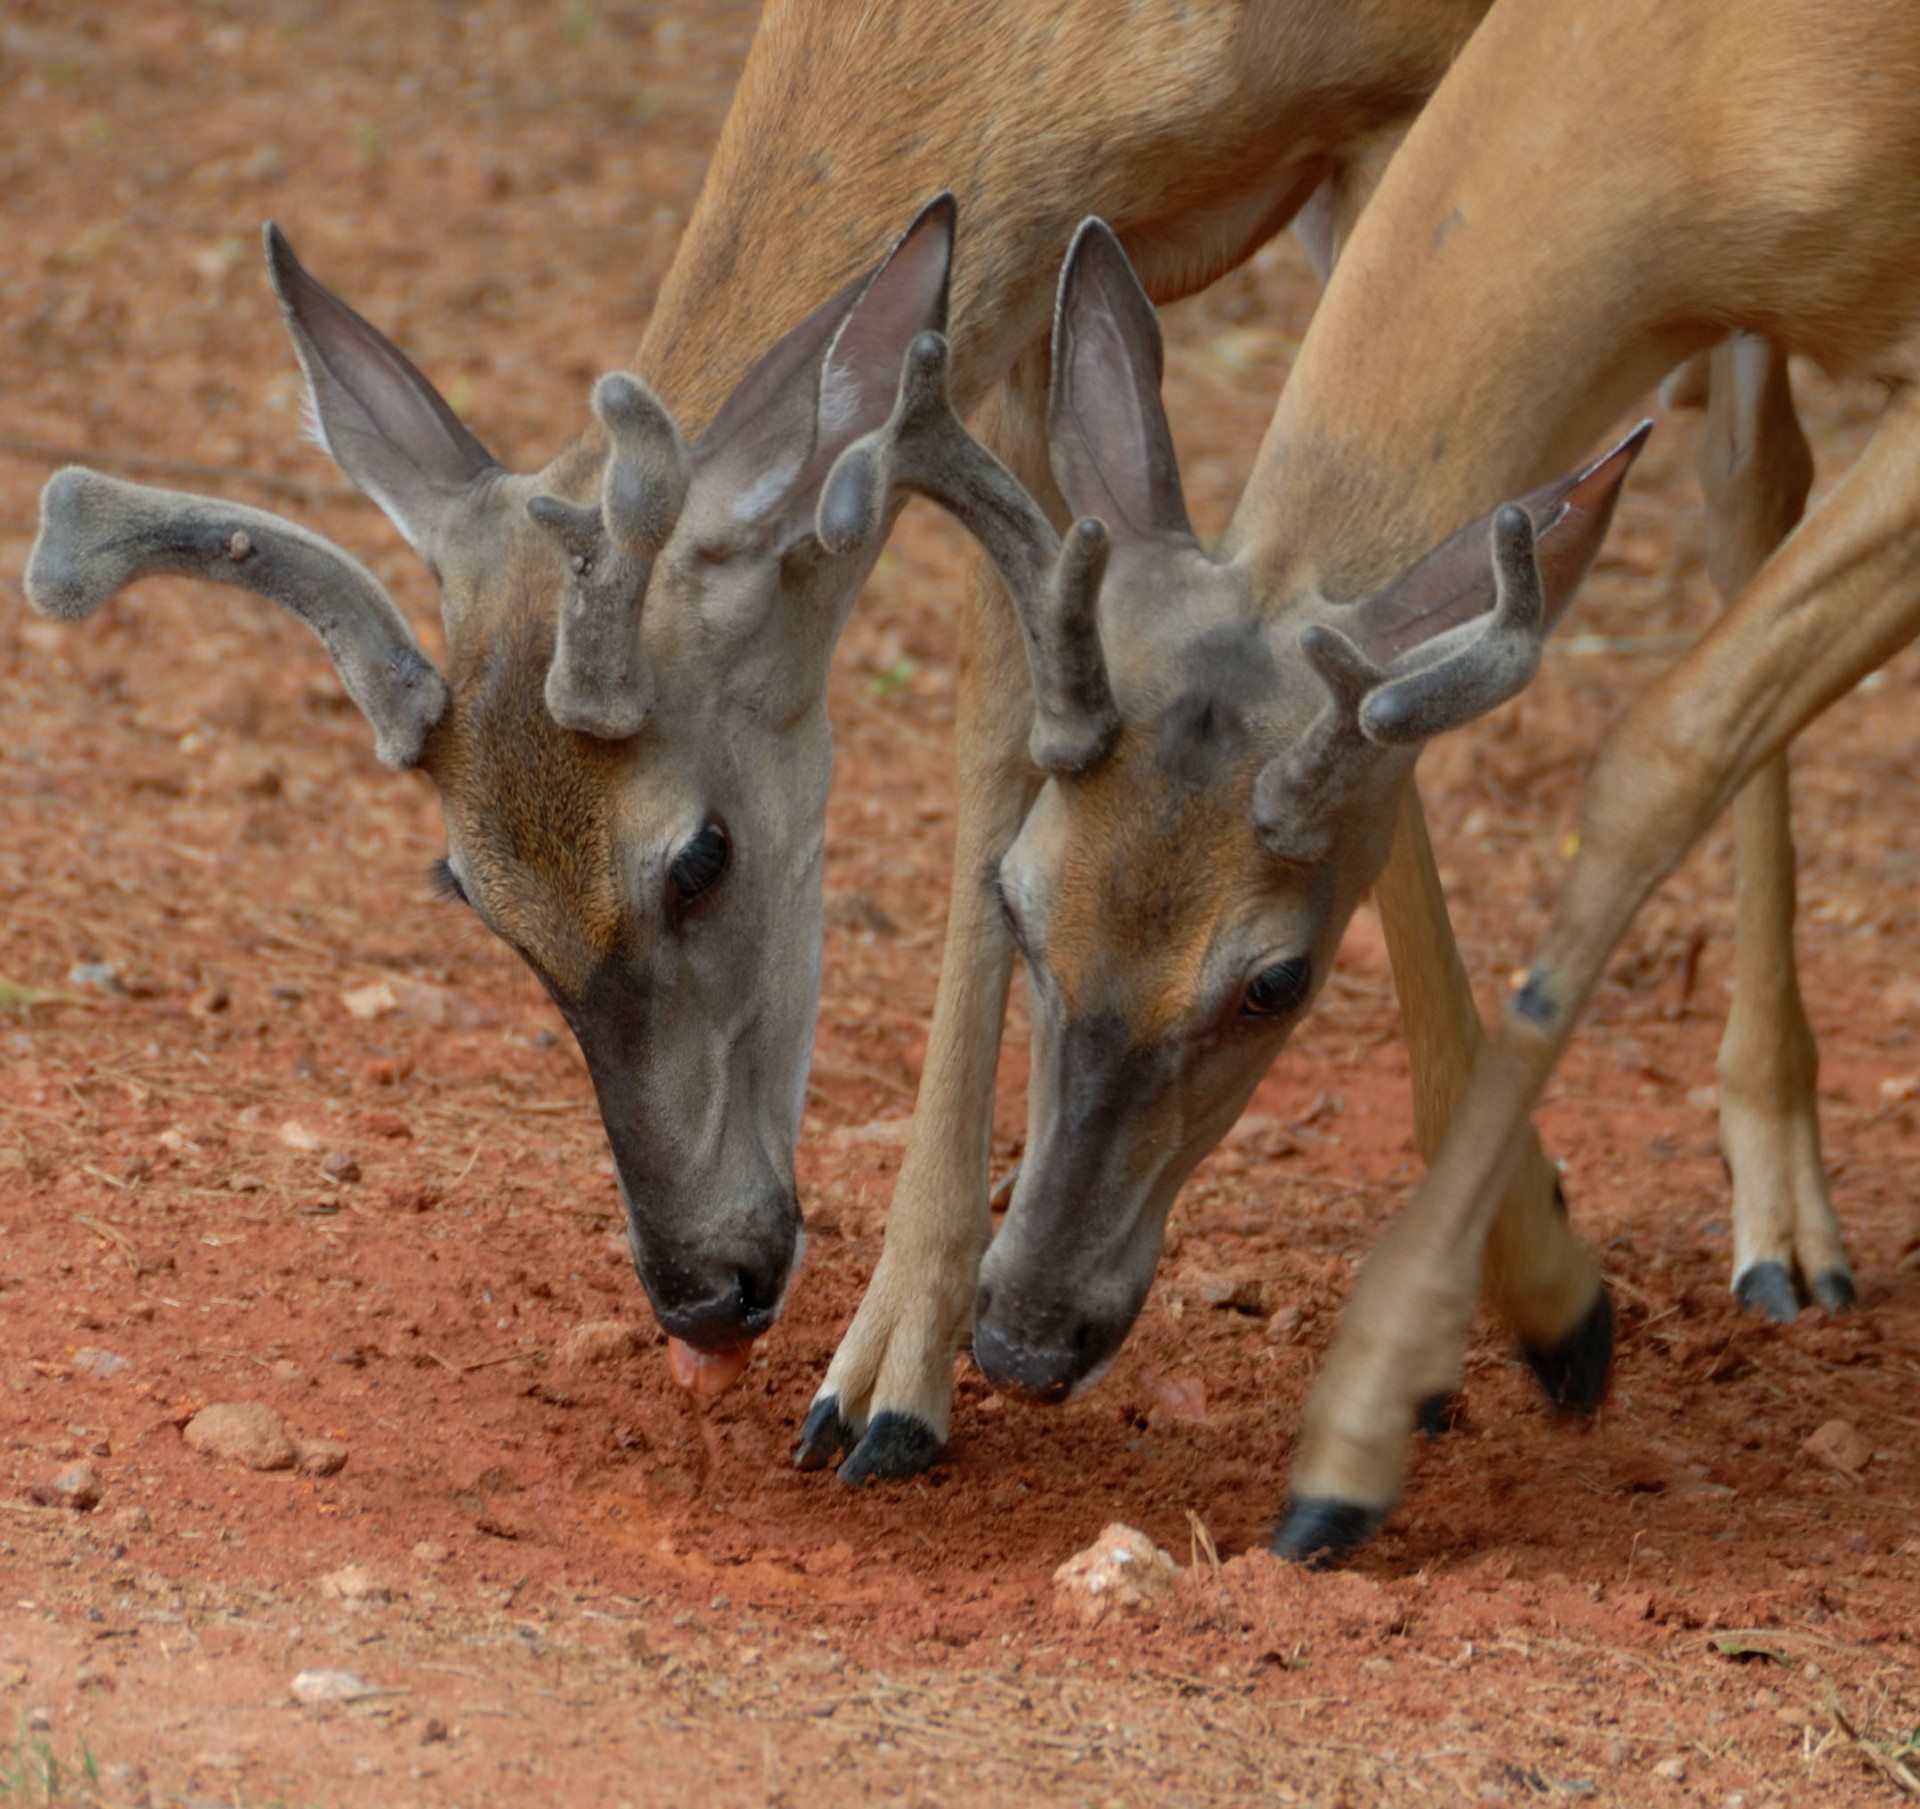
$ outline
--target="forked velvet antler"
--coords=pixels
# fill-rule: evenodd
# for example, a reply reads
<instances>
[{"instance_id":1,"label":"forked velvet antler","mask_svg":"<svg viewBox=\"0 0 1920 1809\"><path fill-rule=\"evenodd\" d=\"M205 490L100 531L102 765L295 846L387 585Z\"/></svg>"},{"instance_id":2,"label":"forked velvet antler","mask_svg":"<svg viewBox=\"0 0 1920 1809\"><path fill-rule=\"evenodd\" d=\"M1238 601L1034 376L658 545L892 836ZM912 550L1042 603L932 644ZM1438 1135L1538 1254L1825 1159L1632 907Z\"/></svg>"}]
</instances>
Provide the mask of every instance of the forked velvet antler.
<instances>
[{"instance_id":1,"label":"forked velvet antler","mask_svg":"<svg viewBox=\"0 0 1920 1809\"><path fill-rule=\"evenodd\" d=\"M1356 636L1323 620L1302 627L1297 643L1330 694L1321 713L1301 742L1269 763L1256 780L1251 806L1253 824L1276 855L1303 863L1321 857L1331 837L1334 819L1361 774L1387 748L1412 747L1484 714L1520 693L1537 673L1543 644L1602 541L1621 483L1651 429L1643 422L1613 450L1573 477L1547 485L1461 529L1383 592L1351 610ZM1476 610L1491 582L1492 608ZM1383 649L1379 656L1364 650L1362 641Z\"/></svg>"},{"instance_id":2,"label":"forked velvet antler","mask_svg":"<svg viewBox=\"0 0 1920 1809\"><path fill-rule=\"evenodd\" d=\"M593 411L607 433L610 445L598 505L577 505L543 493L529 500L528 513L558 540L569 556L572 575L559 607L554 651L545 684L547 708L560 727L606 739L623 739L637 733L652 702L653 683L640 649L640 609L653 560L666 543L684 502L690 479L690 461L672 416L640 380L623 372L602 376L593 392Z\"/></svg>"},{"instance_id":3,"label":"forked velvet antler","mask_svg":"<svg viewBox=\"0 0 1920 1809\"><path fill-rule=\"evenodd\" d=\"M1047 773L1081 772L1104 756L1120 724L1096 628L1095 607L1111 544L1103 523L1086 517L1072 525L1063 543L1038 505L1005 467L970 435L950 406L947 384L949 349L941 334L919 334L904 361L895 409L885 425L850 444L835 463L822 491L816 521L816 536L829 552L844 553L866 544L885 530L890 496L899 489L923 495L949 511L986 549L1016 606L1028 647L1036 703L1029 754Z\"/></svg>"},{"instance_id":4,"label":"forked velvet antler","mask_svg":"<svg viewBox=\"0 0 1920 1809\"><path fill-rule=\"evenodd\" d=\"M35 610L55 619L76 620L94 612L124 586L149 573L182 575L243 588L283 606L313 629L331 654L347 691L372 724L378 758L391 769L415 766L449 702L447 687L389 594L366 568L331 542L289 521L254 508L118 480L81 467L67 467L48 481L41 498L41 525L25 571L25 593Z\"/></svg>"}]
</instances>

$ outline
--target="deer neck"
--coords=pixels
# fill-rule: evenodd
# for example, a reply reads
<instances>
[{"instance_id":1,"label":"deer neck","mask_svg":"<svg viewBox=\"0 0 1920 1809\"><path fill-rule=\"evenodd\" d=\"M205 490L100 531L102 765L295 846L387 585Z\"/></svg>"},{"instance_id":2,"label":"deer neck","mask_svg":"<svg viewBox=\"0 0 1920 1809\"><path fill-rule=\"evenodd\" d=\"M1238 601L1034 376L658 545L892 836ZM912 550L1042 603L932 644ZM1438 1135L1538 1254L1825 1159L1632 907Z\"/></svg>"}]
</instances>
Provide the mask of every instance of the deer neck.
<instances>
[{"instance_id":1,"label":"deer neck","mask_svg":"<svg viewBox=\"0 0 1920 1809\"><path fill-rule=\"evenodd\" d=\"M1485 0L1137 0L1119 26L1110 0L974 0L935 8L874 6L869 0L814 0L771 6L754 40L716 155L640 348L637 367L694 435L760 347L853 277L933 190L954 187L963 209L952 309L953 393L965 411L1046 328L1059 260L1079 219L1100 212L1123 235L1155 300L1167 301L1209 284L1284 226L1343 152L1420 105L1483 10Z\"/></svg>"}]
</instances>

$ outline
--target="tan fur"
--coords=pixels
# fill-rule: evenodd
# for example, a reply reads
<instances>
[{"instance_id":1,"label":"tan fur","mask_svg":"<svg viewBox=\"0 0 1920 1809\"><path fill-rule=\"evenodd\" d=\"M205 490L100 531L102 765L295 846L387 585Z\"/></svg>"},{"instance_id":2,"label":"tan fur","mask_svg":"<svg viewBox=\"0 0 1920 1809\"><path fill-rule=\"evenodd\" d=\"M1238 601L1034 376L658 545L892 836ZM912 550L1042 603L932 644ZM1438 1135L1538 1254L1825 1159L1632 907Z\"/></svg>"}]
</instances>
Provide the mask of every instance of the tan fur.
<instances>
[{"instance_id":1,"label":"tan fur","mask_svg":"<svg viewBox=\"0 0 1920 1809\"><path fill-rule=\"evenodd\" d=\"M1897 5L1645 0L1599 9L1551 0L1501 0L1407 140L1344 257L1277 415L1234 529L1277 587L1308 571L1364 586L1415 545L1579 447L1674 361L1737 327L1892 386L1878 436L1838 490L1752 575L1717 626L1636 704L1610 739L1589 783L1578 854L1525 996L1477 1067L1434 1171L1367 1265L1306 1415L1294 1471L1295 1493L1383 1506L1396 1494L1418 1394L1454 1372L1494 1201L1520 1154L1528 1112L1632 912L1748 777L1778 753L1801 725L1920 630L1920 501L1912 474L1920 443L1920 220L1909 204L1920 161L1920 13ZM1742 563L1754 563L1793 510L1758 509ZM1786 1058L1791 1091L1811 1084L1810 1045ZM1363 394L1342 379L1363 356L1373 381Z\"/></svg>"}]
</instances>

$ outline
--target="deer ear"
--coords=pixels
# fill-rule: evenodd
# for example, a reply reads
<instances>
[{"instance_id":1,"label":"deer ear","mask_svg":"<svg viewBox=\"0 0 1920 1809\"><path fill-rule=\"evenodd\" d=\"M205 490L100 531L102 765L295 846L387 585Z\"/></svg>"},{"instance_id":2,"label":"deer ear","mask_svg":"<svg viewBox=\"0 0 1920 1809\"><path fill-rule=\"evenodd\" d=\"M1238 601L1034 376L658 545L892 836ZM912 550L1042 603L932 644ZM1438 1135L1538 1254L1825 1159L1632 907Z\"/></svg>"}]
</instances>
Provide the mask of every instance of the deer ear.
<instances>
[{"instance_id":1,"label":"deer ear","mask_svg":"<svg viewBox=\"0 0 1920 1809\"><path fill-rule=\"evenodd\" d=\"M1112 230L1099 218L1088 218L1077 231L1063 267L1055 318L1049 425L1054 476L1074 513L1106 520L1117 542L1159 533L1191 537L1171 435L1159 395L1164 361L1157 314Z\"/></svg>"},{"instance_id":2,"label":"deer ear","mask_svg":"<svg viewBox=\"0 0 1920 1809\"><path fill-rule=\"evenodd\" d=\"M903 361L919 334L945 330L957 204L944 192L924 207L881 264L827 302L780 340L753 366L701 437L694 454L701 485L728 493L730 510L742 523L774 518L782 546L812 531L820 492L836 459L851 443L885 424L894 410Z\"/></svg>"},{"instance_id":3,"label":"deer ear","mask_svg":"<svg viewBox=\"0 0 1920 1809\"><path fill-rule=\"evenodd\" d=\"M472 481L498 465L413 363L372 326L308 274L275 224L267 223L264 236L269 275L306 378L317 436L345 474L379 505L432 568L435 544L460 510Z\"/></svg>"},{"instance_id":4,"label":"deer ear","mask_svg":"<svg viewBox=\"0 0 1920 1809\"><path fill-rule=\"evenodd\" d=\"M1497 584L1491 550L1496 509L1468 524L1431 551L1384 590L1357 607L1357 640L1375 657L1389 662L1487 613L1494 606ZM1532 524L1543 611L1542 636L1551 632L1568 609L1605 537L1624 480L1652 429L1645 421L1602 458L1572 475L1541 486L1516 500Z\"/></svg>"}]
</instances>

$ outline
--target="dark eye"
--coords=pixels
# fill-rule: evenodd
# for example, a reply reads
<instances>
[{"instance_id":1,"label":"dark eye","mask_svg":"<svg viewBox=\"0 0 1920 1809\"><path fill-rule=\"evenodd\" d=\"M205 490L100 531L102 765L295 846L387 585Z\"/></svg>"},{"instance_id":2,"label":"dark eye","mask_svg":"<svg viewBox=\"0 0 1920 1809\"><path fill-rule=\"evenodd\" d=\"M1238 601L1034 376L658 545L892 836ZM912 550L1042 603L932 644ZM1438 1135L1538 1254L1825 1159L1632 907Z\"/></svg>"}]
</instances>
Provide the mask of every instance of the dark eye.
<instances>
[{"instance_id":1,"label":"dark eye","mask_svg":"<svg viewBox=\"0 0 1920 1809\"><path fill-rule=\"evenodd\" d=\"M451 868L450 859L442 858L429 868L427 878L430 890L438 898L470 905L470 901L458 877Z\"/></svg>"},{"instance_id":2,"label":"dark eye","mask_svg":"<svg viewBox=\"0 0 1920 1809\"><path fill-rule=\"evenodd\" d=\"M1248 983L1241 1004L1241 1015L1252 1017L1276 1017L1286 1015L1300 1005L1307 993L1311 976L1310 961L1305 957L1298 957L1264 968Z\"/></svg>"},{"instance_id":3,"label":"dark eye","mask_svg":"<svg viewBox=\"0 0 1920 1809\"><path fill-rule=\"evenodd\" d=\"M690 903L711 888L725 871L731 848L726 832L719 823L708 823L682 848L670 866L669 877L680 904Z\"/></svg>"}]
</instances>

